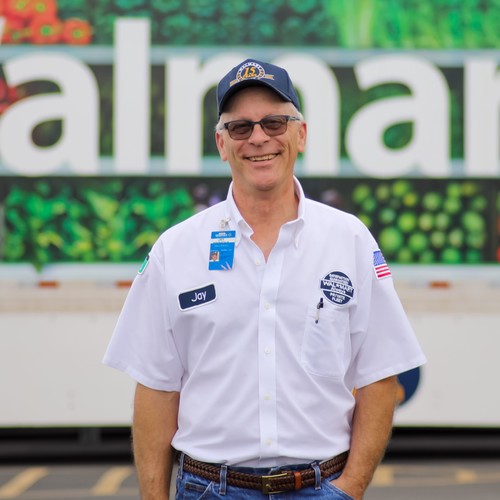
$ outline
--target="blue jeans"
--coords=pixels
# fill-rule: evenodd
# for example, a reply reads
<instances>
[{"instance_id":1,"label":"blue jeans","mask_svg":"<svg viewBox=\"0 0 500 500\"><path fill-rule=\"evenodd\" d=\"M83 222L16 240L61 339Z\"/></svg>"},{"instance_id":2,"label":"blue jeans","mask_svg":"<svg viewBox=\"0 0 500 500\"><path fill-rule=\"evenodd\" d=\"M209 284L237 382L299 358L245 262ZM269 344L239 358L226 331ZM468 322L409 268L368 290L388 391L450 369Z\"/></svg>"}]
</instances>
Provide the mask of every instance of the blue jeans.
<instances>
[{"instance_id":1,"label":"blue jeans","mask_svg":"<svg viewBox=\"0 0 500 500\"><path fill-rule=\"evenodd\" d=\"M279 500L308 499L353 500L350 496L329 482L340 476L340 472L335 474L328 478L322 479L319 474L319 468L317 468L317 480L315 486L305 487L300 490L291 492L270 494L268 495L256 490L236 487L227 484L223 467L220 482L211 481L182 470L182 454L176 482L177 491L175 500L256 500L260 499ZM266 469L258 468L239 467L235 469L242 472L262 475L273 474L281 469L292 470L299 470L305 466L289 466ZM315 468L317 464L310 464Z\"/></svg>"}]
</instances>

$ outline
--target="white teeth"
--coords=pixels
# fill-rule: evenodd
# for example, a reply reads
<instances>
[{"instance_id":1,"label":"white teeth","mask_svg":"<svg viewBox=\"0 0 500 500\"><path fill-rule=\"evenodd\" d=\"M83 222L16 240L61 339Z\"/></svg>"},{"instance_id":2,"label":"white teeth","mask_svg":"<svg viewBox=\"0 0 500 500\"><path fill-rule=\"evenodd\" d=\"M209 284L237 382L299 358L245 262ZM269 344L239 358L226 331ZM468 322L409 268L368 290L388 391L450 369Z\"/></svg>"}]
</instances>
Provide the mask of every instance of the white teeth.
<instances>
[{"instance_id":1,"label":"white teeth","mask_svg":"<svg viewBox=\"0 0 500 500\"><path fill-rule=\"evenodd\" d=\"M276 156L278 155L274 154L267 154L269 155L248 157L249 160L254 162L271 160L272 159Z\"/></svg>"}]
</instances>

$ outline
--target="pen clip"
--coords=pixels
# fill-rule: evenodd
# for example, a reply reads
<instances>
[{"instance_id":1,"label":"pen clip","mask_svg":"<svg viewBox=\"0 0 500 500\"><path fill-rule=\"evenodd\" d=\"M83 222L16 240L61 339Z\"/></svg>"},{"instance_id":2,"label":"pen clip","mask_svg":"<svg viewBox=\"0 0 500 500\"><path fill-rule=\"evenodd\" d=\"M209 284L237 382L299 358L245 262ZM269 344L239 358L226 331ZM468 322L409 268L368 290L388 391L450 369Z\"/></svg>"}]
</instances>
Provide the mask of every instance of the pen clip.
<instances>
[{"instance_id":1,"label":"pen clip","mask_svg":"<svg viewBox=\"0 0 500 500\"><path fill-rule=\"evenodd\" d=\"M322 309L324 307L323 298L321 297L316 307L316 316L315 323L317 324L319 321L319 317L320 309Z\"/></svg>"}]
</instances>

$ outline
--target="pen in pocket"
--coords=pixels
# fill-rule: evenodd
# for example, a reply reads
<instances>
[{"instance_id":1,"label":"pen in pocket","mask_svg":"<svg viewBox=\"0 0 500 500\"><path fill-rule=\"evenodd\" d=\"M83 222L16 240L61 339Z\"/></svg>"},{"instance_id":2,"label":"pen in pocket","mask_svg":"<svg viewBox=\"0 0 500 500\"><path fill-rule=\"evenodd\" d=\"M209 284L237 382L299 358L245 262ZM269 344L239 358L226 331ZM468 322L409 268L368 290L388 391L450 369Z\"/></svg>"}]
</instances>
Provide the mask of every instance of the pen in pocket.
<instances>
[{"instance_id":1,"label":"pen in pocket","mask_svg":"<svg viewBox=\"0 0 500 500\"><path fill-rule=\"evenodd\" d=\"M323 308L324 304L323 303L323 298L321 297L316 307L316 318L315 322L316 324L320 321L319 320L320 309Z\"/></svg>"}]
</instances>

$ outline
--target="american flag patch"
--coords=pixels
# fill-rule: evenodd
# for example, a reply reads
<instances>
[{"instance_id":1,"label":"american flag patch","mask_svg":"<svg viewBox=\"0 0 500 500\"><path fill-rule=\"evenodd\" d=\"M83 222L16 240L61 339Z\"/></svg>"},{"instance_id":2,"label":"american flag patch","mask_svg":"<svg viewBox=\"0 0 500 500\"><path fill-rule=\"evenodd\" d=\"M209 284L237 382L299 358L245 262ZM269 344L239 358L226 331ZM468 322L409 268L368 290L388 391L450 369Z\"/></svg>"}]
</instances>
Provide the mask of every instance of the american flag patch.
<instances>
[{"instance_id":1,"label":"american flag patch","mask_svg":"<svg viewBox=\"0 0 500 500\"><path fill-rule=\"evenodd\" d=\"M391 276L391 272L387 263L381 251L376 249L373 254L373 261L374 269L377 279L379 279Z\"/></svg>"}]
</instances>

